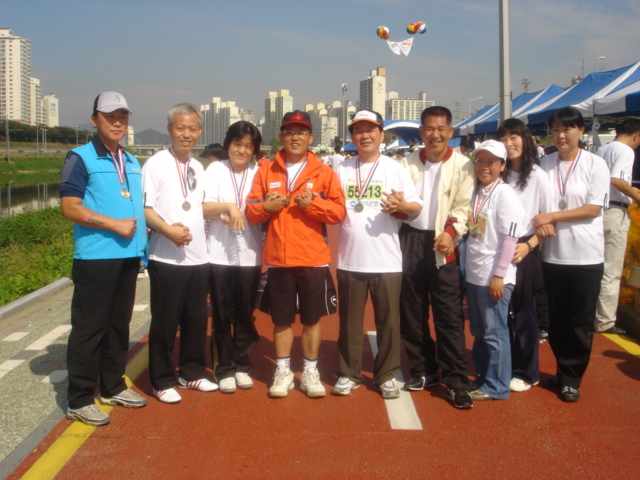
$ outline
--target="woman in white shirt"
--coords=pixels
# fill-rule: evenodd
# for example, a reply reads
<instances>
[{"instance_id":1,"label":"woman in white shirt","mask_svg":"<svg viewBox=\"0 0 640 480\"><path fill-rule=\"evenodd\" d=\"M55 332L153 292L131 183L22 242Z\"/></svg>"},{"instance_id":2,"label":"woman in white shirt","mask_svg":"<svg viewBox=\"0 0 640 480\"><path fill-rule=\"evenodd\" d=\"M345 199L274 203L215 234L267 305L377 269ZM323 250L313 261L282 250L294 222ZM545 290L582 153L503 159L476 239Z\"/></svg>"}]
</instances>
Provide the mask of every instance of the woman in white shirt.
<instances>
[{"instance_id":1,"label":"woman in white shirt","mask_svg":"<svg viewBox=\"0 0 640 480\"><path fill-rule=\"evenodd\" d=\"M249 373L251 368L249 354L259 339L259 335L255 327L253 315L261 269L262 236L261 226L248 223L244 214L245 198L250 192L257 167L249 163L253 156L260 151L261 135L252 122L240 121L230 125L223 143L223 148L228 159L211 163L205 173L205 183L204 216L210 221L207 234L207 246L211 273L210 278L210 288L213 319L214 355L214 373L222 393L233 393L238 388L247 389L254 385Z\"/></svg>"},{"instance_id":2,"label":"woman in white shirt","mask_svg":"<svg viewBox=\"0 0 640 480\"><path fill-rule=\"evenodd\" d=\"M594 319L603 271L604 253L604 242L602 208L607 204L610 175L605 160L579 147L579 141L584 131L584 121L580 112L571 107L565 107L553 113L548 121L553 143L558 151L541 159L541 167L547 174L552 187L552 213L539 213L533 219L538 235L549 237L544 240L542 255L544 277L549 299L549 341L557 362L556 375L541 384L548 388L560 388L562 401L573 402L580 400L578 390L589 362L594 331Z\"/></svg>"},{"instance_id":3,"label":"woman in white shirt","mask_svg":"<svg viewBox=\"0 0 640 480\"><path fill-rule=\"evenodd\" d=\"M512 361L512 376L509 389L514 392L523 392L538 383L538 371L539 323L536 308L536 295L543 288L544 283L540 253L541 240L536 234L532 221L538 213L551 211L551 186L545 173L537 164L537 155L536 146L529 130L521 119L511 118L504 121L498 130L497 135L506 148L508 156L505 169L502 174L502 180L511 187L525 209L525 217L523 234L518 240L512 262L517 266L516 281L509 309L509 325Z\"/></svg>"}]
</instances>

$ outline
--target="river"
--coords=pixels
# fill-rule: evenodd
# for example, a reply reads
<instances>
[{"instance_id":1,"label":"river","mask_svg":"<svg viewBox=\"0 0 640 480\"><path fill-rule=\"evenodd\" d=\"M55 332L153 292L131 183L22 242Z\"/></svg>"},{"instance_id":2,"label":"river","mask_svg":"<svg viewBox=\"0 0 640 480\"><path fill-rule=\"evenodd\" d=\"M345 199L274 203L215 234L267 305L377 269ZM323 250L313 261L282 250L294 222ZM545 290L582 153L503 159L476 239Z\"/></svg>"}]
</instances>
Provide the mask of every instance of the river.
<instances>
[{"instance_id":1,"label":"river","mask_svg":"<svg viewBox=\"0 0 640 480\"><path fill-rule=\"evenodd\" d=\"M37 210L53 206L59 206L59 183L41 183L30 185L21 184L16 186L13 182L0 179L0 218L33 210Z\"/></svg>"}]
</instances>

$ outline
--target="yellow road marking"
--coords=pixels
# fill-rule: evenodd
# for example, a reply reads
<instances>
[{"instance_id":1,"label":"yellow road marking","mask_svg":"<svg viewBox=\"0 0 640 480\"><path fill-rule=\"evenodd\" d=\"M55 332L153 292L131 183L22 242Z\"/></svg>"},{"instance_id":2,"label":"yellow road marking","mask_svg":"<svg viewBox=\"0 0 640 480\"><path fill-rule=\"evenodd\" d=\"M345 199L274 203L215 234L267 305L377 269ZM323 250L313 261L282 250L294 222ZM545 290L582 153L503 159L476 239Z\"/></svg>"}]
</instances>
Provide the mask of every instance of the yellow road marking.
<instances>
[{"instance_id":1,"label":"yellow road marking","mask_svg":"<svg viewBox=\"0 0 640 480\"><path fill-rule=\"evenodd\" d=\"M89 437L97 427L90 426L80 422L74 421L65 431L32 466L21 479L26 480L34 479L44 480L53 479ZM128 364L125 373L125 382L129 388L148 366L148 345L145 345ZM100 409L108 413L115 407L100 405Z\"/></svg>"},{"instance_id":2,"label":"yellow road marking","mask_svg":"<svg viewBox=\"0 0 640 480\"><path fill-rule=\"evenodd\" d=\"M624 349L631 354L640 359L640 345L637 344L631 341L624 336L619 335L615 334L605 334L605 338L606 337Z\"/></svg>"}]
</instances>

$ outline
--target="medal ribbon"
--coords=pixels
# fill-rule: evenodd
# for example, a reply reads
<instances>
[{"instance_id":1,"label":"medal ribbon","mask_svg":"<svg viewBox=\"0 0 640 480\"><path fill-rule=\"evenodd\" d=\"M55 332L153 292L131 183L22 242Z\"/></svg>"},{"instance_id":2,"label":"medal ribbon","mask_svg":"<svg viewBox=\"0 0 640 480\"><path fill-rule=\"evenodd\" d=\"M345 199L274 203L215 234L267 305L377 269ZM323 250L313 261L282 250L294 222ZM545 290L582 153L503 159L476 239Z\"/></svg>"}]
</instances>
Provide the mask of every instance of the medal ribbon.
<instances>
[{"instance_id":1,"label":"medal ribbon","mask_svg":"<svg viewBox=\"0 0 640 480\"><path fill-rule=\"evenodd\" d=\"M179 175L181 188L185 202L188 195L188 173L190 158L185 162L184 173L181 170L179 164L180 163L175 154L171 148L170 151L174 158Z\"/></svg>"},{"instance_id":2,"label":"medal ribbon","mask_svg":"<svg viewBox=\"0 0 640 480\"><path fill-rule=\"evenodd\" d=\"M360 162L359 157L356 163L356 174L358 181L357 185L358 191L358 201L361 200L369 185L376 169L377 169L379 157L378 157L370 171L368 176L363 186L361 179Z\"/></svg>"},{"instance_id":3,"label":"medal ribbon","mask_svg":"<svg viewBox=\"0 0 640 480\"><path fill-rule=\"evenodd\" d=\"M124 188L126 174L122 152L121 148L118 146L117 156L113 156L110 151L107 150L114 163L119 180L120 184Z\"/></svg>"},{"instance_id":4,"label":"medal ribbon","mask_svg":"<svg viewBox=\"0 0 640 480\"><path fill-rule=\"evenodd\" d=\"M563 179L560 170L560 158L558 154L557 163L557 182L558 188L560 192L561 198L564 199L566 190L566 185L569 178L577 166L582 150L583 149L579 148L577 153L572 162L570 166L565 179Z\"/></svg>"},{"instance_id":5,"label":"medal ribbon","mask_svg":"<svg viewBox=\"0 0 640 480\"><path fill-rule=\"evenodd\" d=\"M236 196L236 205L242 210L243 195L242 195L245 187L247 176L248 165L245 167L239 187L236 180L236 175L231 165L230 160L228 165L230 173Z\"/></svg>"},{"instance_id":6,"label":"medal ribbon","mask_svg":"<svg viewBox=\"0 0 640 480\"><path fill-rule=\"evenodd\" d=\"M474 224L477 224L479 213L494 191L498 184L504 183L499 177L493 184L489 186L489 193L487 194L479 205L478 204L479 190L474 197L473 206L472 221L473 219ZM487 188L486 186L482 189Z\"/></svg>"},{"instance_id":7,"label":"medal ribbon","mask_svg":"<svg viewBox=\"0 0 640 480\"><path fill-rule=\"evenodd\" d=\"M287 170L287 194L288 194L295 189L291 188L295 185L296 180L300 174L304 169L306 165L307 160L305 157L305 160L302 165L296 173L294 177L289 182L288 173L288 167Z\"/></svg>"}]
</instances>

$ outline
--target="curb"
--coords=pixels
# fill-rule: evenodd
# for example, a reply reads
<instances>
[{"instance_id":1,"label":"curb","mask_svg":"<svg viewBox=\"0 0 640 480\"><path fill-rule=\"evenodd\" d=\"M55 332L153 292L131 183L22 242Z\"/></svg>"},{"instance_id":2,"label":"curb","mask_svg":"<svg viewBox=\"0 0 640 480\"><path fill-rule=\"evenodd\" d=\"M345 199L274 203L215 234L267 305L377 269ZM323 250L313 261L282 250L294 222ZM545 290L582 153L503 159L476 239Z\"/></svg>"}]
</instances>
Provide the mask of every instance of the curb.
<instances>
[{"instance_id":1,"label":"curb","mask_svg":"<svg viewBox=\"0 0 640 480\"><path fill-rule=\"evenodd\" d=\"M0 308L0 320L1 320L35 303L52 294L58 292L72 283L70 279L66 277L54 282L42 288L23 297Z\"/></svg>"}]
</instances>

